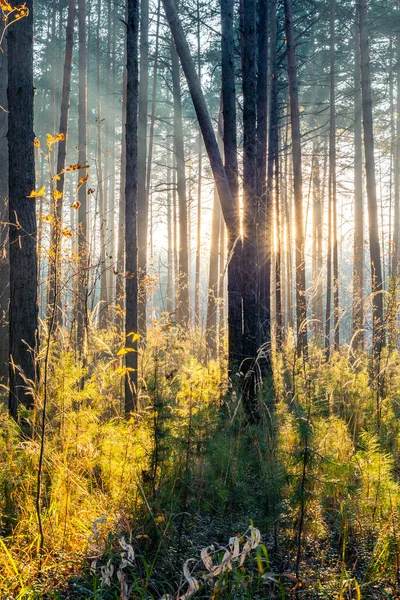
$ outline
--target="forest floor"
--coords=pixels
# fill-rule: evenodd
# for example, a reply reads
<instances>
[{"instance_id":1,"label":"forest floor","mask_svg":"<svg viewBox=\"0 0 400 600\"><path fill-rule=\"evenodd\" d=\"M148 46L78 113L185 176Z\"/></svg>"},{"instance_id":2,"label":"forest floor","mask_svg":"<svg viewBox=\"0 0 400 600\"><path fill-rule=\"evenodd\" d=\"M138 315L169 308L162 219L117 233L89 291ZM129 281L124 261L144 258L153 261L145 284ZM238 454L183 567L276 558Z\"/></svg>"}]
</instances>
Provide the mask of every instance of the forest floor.
<instances>
[{"instance_id":1,"label":"forest floor","mask_svg":"<svg viewBox=\"0 0 400 600\"><path fill-rule=\"evenodd\" d=\"M41 479L40 509L44 535L42 551L36 504L44 380L34 392L37 409L32 413L21 411L24 431L9 418L5 409L1 410L0 453L0 599L5 600L34 599L83 600L187 598L211 599L292 598L317 599L398 598L400 582L399 481L400 420L400 357L396 351L382 356L379 385L369 377L369 358L343 347L327 364L320 349L311 346L307 365L298 360L291 340L274 358L274 379L266 378L260 385L260 420L250 424L243 411L239 393L227 388L225 360L205 360L204 341L197 330L184 334L171 324L160 321L149 330L146 347L140 351L140 407L128 422L122 415L122 387L125 373L122 363L121 341L115 334L92 332L87 367L79 367L66 335L53 342L50 355L44 463Z\"/></svg>"}]
</instances>

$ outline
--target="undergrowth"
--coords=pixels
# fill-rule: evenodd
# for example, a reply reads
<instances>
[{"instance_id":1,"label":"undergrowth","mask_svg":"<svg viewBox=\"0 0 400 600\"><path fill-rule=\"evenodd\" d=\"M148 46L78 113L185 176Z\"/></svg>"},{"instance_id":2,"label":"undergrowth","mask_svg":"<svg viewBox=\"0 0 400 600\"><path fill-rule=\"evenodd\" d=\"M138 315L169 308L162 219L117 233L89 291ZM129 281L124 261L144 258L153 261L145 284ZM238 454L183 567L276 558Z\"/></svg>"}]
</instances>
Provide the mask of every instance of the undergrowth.
<instances>
[{"instance_id":1,"label":"undergrowth","mask_svg":"<svg viewBox=\"0 0 400 600\"><path fill-rule=\"evenodd\" d=\"M54 336L50 354L41 508L45 545L41 553L35 504L43 383L34 390L36 409L31 413L20 411L20 426L10 419L4 406L0 413L0 494L1 508L0 567L0 597L4 599L87 599L236 598L398 598L400 558L399 521L399 354L383 355L379 383L371 380L367 356L343 349L326 362L322 350L312 346L307 364L300 363L290 340L280 354L274 357L274 379L265 378L259 393L260 421L256 424L247 421L236 388L227 388L225 360L205 360L204 340L198 331L182 332L165 318L153 324L140 351L139 411L127 422L121 403L124 372L120 350L124 345L114 332L90 332L90 352L85 368L77 361L66 334Z\"/></svg>"}]
</instances>

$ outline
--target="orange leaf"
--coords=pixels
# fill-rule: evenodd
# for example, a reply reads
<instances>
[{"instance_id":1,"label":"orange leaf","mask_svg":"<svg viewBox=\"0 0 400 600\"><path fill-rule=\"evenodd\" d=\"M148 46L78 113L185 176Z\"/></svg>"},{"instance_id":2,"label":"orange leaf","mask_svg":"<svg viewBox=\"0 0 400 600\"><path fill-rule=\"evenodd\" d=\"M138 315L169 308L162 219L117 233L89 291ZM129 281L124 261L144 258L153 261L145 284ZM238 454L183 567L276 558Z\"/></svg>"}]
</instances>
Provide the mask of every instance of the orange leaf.
<instances>
[{"instance_id":1,"label":"orange leaf","mask_svg":"<svg viewBox=\"0 0 400 600\"><path fill-rule=\"evenodd\" d=\"M79 209L79 208L81 204L79 201L75 201L71 206L71 208L75 209L75 210Z\"/></svg>"}]
</instances>

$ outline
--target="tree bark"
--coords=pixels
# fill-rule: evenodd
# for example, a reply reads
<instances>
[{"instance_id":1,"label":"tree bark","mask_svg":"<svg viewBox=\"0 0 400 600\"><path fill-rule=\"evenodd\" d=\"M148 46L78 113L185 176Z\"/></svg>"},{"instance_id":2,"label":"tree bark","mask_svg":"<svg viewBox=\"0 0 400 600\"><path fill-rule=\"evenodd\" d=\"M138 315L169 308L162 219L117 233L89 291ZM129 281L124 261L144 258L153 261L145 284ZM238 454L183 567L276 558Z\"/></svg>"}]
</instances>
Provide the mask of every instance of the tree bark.
<instances>
[{"instance_id":1,"label":"tree bark","mask_svg":"<svg viewBox=\"0 0 400 600\"><path fill-rule=\"evenodd\" d=\"M292 10L292 0L284 0L285 18L285 26L287 46L286 52L287 56L291 121L293 168L294 200L295 223L296 289L296 313L297 349L299 354L307 352L307 324L305 270L305 248L303 210L302 169L301 144L300 119L295 44Z\"/></svg>"},{"instance_id":2,"label":"tree bark","mask_svg":"<svg viewBox=\"0 0 400 600\"><path fill-rule=\"evenodd\" d=\"M147 266L148 224L148 194L149 190L146 190L147 133L148 91L148 72L149 62L148 58L149 46L149 0L141 0L140 7L140 68L139 91L138 136L138 188L137 193L138 245L139 293L138 316L138 330L141 335L145 335L146 331L146 316L147 294L146 284Z\"/></svg>"},{"instance_id":3,"label":"tree bark","mask_svg":"<svg viewBox=\"0 0 400 600\"><path fill-rule=\"evenodd\" d=\"M28 198L35 187L34 132L34 118L33 105L34 97L33 74L33 0L27 0L25 5L30 13L8 29L8 108L9 188L9 239L10 279L9 344L10 364L9 381L10 385L9 404L10 414L16 419L19 404L29 408L33 407L33 396L27 390L28 381L36 381L36 352L38 343L37 264L37 231L35 198Z\"/></svg>"},{"instance_id":4,"label":"tree bark","mask_svg":"<svg viewBox=\"0 0 400 600\"><path fill-rule=\"evenodd\" d=\"M7 100L8 65L7 50L7 40L4 38L0 55L0 105L4 110L0 110L0 382L4 385L8 385L9 361L9 282L10 277L9 268L9 253L8 238L9 228L7 224L9 220L8 217L8 155L7 132L8 123Z\"/></svg>"},{"instance_id":5,"label":"tree bark","mask_svg":"<svg viewBox=\"0 0 400 600\"><path fill-rule=\"evenodd\" d=\"M137 343L134 336L137 332L138 324L138 268L137 213L138 182L138 45L139 11L139 0L127 0L128 13L127 18L127 84L126 107L126 154L125 223L126 268L125 281L126 301L125 344L128 351L126 355L125 398L125 413L127 417L137 408L137 386L138 382L137 371L138 364Z\"/></svg>"},{"instance_id":6,"label":"tree bark","mask_svg":"<svg viewBox=\"0 0 400 600\"><path fill-rule=\"evenodd\" d=\"M363 297L364 291L364 222L363 189L362 144L362 109L361 86L360 57L359 25L356 22L355 33L354 98L354 259L353 282L353 339L354 347L362 349L364 338L364 333L363 329L364 325Z\"/></svg>"},{"instance_id":7,"label":"tree bark","mask_svg":"<svg viewBox=\"0 0 400 600\"><path fill-rule=\"evenodd\" d=\"M65 177L64 173L66 157L71 81L75 15L76 9L76 0L69 0L68 7L68 15L66 33L65 52L60 117L59 132L65 137L58 142L57 153L57 163L56 172L58 177L55 188L56 192L53 196L53 219L51 225L51 249L49 263L48 286L48 317L50 317L56 300L56 311L54 317L55 325L62 326L62 299L60 291L61 268L62 218L64 187Z\"/></svg>"},{"instance_id":8,"label":"tree bark","mask_svg":"<svg viewBox=\"0 0 400 600\"><path fill-rule=\"evenodd\" d=\"M377 362L384 342L383 321L383 299L382 272L378 223L378 215L375 172L372 102L369 56L368 28L367 23L367 0L359 0L357 3L359 18L361 82L365 161L367 188L367 192L369 227L372 302L373 318L373 355Z\"/></svg>"}]
</instances>

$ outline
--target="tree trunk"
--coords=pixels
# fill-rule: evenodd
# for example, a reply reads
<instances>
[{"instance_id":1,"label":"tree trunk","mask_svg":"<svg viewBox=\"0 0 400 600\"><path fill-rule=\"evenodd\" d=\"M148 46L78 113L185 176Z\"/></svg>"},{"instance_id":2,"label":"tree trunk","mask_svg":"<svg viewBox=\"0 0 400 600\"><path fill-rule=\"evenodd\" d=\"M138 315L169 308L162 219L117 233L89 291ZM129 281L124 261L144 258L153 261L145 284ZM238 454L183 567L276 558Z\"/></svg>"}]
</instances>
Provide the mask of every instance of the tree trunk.
<instances>
[{"instance_id":1,"label":"tree trunk","mask_svg":"<svg viewBox=\"0 0 400 600\"><path fill-rule=\"evenodd\" d=\"M127 20L127 84L126 107L126 156L125 219L126 273L125 283L126 299L125 344L128 351L126 355L125 398L125 413L127 417L137 408L137 386L138 382L137 371L138 363L137 344L135 340L138 324L138 258L137 235L138 164L138 40L139 18L139 0L127 0L128 11Z\"/></svg>"},{"instance_id":2,"label":"tree trunk","mask_svg":"<svg viewBox=\"0 0 400 600\"><path fill-rule=\"evenodd\" d=\"M339 284L338 261L337 213L337 202L336 163L336 117L335 94L335 20L336 0L331 0L330 3L330 143L329 152L330 192L332 200L332 238L333 246L332 250L333 254L333 286L334 304L333 317L334 339L334 349L338 351L339 347Z\"/></svg>"},{"instance_id":3,"label":"tree trunk","mask_svg":"<svg viewBox=\"0 0 400 600\"><path fill-rule=\"evenodd\" d=\"M235 234L231 226L227 224L228 235L228 368L231 379L240 367L242 359L243 326L242 319L242 272L241 268L242 254L242 245L238 230L239 220L239 191L237 149L236 101L235 80L235 56L233 18L234 4L233 0L221 0L221 29L222 33L221 48L222 68L221 72L222 90L223 125L224 158L226 175L229 185L233 213L235 217L237 230Z\"/></svg>"},{"instance_id":4,"label":"tree trunk","mask_svg":"<svg viewBox=\"0 0 400 600\"><path fill-rule=\"evenodd\" d=\"M353 339L354 347L362 349L364 338L364 333L363 329L364 325L363 297L364 291L364 219L363 196L362 139L362 109L361 86L360 57L360 51L359 28L357 23L355 27L355 40L354 101L354 259L353 282Z\"/></svg>"},{"instance_id":5,"label":"tree trunk","mask_svg":"<svg viewBox=\"0 0 400 600\"><path fill-rule=\"evenodd\" d=\"M85 337L87 329L88 309L87 305L88 293L88 268L87 205L87 184L82 179L82 172L79 170L78 197L79 204L78 213L78 255L79 259L78 272L77 307L77 344L79 356L83 358L85 349ZM86 35L86 0L78 0L79 47L79 88L78 111L78 165L86 165L87 157L87 58Z\"/></svg>"},{"instance_id":6,"label":"tree trunk","mask_svg":"<svg viewBox=\"0 0 400 600\"><path fill-rule=\"evenodd\" d=\"M66 34L65 52L59 132L65 137L59 141L57 149L57 163L56 172L59 177L56 181L55 194L53 192L53 219L51 225L51 250L49 262L48 287L48 317L51 317L54 305L56 309L54 321L57 326L62 326L62 300L60 290L61 268L62 219L64 186L64 173L66 157L69 108L71 83L75 15L76 9L76 0L69 0L68 7L68 16Z\"/></svg>"},{"instance_id":7,"label":"tree trunk","mask_svg":"<svg viewBox=\"0 0 400 600\"><path fill-rule=\"evenodd\" d=\"M367 189L369 228L370 259L373 320L373 357L378 360L384 342L383 325L383 302L382 273L378 224L378 214L376 190L372 106L371 82L370 75L369 52L367 21L367 0L359 0L357 4L359 17L361 82L365 161Z\"/></svg>"},{"instance_id":8,"label":"tree trunk","mask_svg":"<svg viewBox=\"0 0 400 600\"><path fill-rule=\"evenodd\" d=\"M172 74L173 86L174 126L174 148L176 160L177 174L177 187L179 207L179 243L178 260L179 264L178 281L179 285L178 290L178 302L177 317L178 321L183 327L187 326L189 319L189 280L188 276L189 268L188 233L188 208L187 201L184 150L181 91L178 54L172 42L171 45Z\"/></svg>"},{"instance_id":9,"label":"tree trunk","mask_svg":"<svg viewBox=\"0 0 400 600\"><path fill-rule=\"evenodd\" d=\"M295 41L292 12L292 0L284 0L286 41L287 45L286 51L287 55L290 105L292 141L293 172L294 195L296 262L296 312L297 346L298 353L307 353L307 324L305 270L305 248L303 210L301 140L297 72L295 49Z\"/></svg>"},{"instance_id":10,"label":"tree trunk","mask_svg":"<svg viewBox=\"0 0 400 600\"><path fill-rule=\"evenodd\" d=\"M148 91L148 69L149 63L148 59L149 43L149 0L141 0L140 7L140 69L139 92L138 137L138 167L137 212L138 256L139 284L138 325L138 330L141 335L146 335L146 310L147 300L146 277L147 271L148 219L148 194L149 190L146 190L147 133Z\"/></svg>"},{"instance_id":11,"label":"tree trunk","mask_svg":"<svg viewBox=\"0 0 400 600\"><path fill-rule=\"evenodd\" d=\"M9 359L9 280L10 275L9 271L8 222L8 171L9 167L8 162L8 155L7 132L8 125L7 100L8 65L7 50L7 42L4 38L0 55L0 106L5 109L0 111L0 382L4 385L8 385Z\"/></svg>"},{"instance_id":12,"label":"tree trunk","mask_svg":"<svg viewBox=\"0 0 400 600\"><path fill-rule=\"evenodd\" d=\"M314 141L313 146L313 160L312 175L313 197L313 228L312 277L313 281L312 290L312 307L313 329L316 341L320 343L322 339L323 307L323 288L322 242L323 224L323 199L321 191L321 167L320 163L321 143L319 135Z\"/></svg>"},{"instance_id":13,"label":"tree trunk","mask_svg":"<svg viewBox=\"0 0 400 600\"><path fill-rule=\"evenodd\" d=\"M9 404L10 414L17 419L18 404L22 404L28 408L33 407L33 396L26 388L28 380L36 382L36 359L38 324L37 284L38 280L37 261L37 243L36 204L34 198L28 197L35 188L34 131L34 121L33 102L34 97L33 74L33 0L27 0L25 5L30 13L8 29L8 108L9 188L9 214L10 302L9 321L10 387Z\"/></svg>"},{"instance_id":14,"label":"tree trunk","mask_svg":"<svg viewBox=\"0 0 400 600\"><path fill-rule=\"evenodd\" d=\"M199 126L197 146L198 148L198 179L197 202L197 221L196 244L195 271L195 322L196 326L200 326L200 271L201 237L201 216L202 194L202 150L201 131ZM200 2L197 0L197 70L199 79L201 83L201 57L200 20Z\"/></svg>"}]
</instances>

